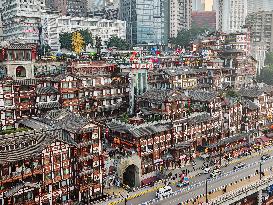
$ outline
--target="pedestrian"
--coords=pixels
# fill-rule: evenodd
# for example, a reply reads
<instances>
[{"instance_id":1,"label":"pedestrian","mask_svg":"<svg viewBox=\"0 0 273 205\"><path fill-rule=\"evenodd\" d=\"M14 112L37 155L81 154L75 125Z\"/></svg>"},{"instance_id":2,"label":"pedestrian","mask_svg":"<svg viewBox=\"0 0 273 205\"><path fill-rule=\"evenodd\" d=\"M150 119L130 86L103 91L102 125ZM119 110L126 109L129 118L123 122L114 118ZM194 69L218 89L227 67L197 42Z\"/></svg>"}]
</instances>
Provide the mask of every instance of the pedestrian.
<instances>
[{"instance_id":1,"label":"pedestrian","mask_svg":"<svg viewBox=\"0 0 273 205\"><path fill-rule=\"evenodd\" d=\"M175 178L179 177L178 176L176 172L175 174Z\"/></svg>"}]
</instances>

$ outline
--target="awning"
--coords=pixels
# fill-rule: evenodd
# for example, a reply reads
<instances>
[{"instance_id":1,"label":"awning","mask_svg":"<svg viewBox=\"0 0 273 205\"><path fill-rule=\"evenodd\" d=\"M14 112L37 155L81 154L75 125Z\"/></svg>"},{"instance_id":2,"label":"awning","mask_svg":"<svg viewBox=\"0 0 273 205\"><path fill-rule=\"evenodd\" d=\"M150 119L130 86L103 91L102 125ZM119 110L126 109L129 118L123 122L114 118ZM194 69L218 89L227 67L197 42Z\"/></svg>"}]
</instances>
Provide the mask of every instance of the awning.
<instances>
[{"instance_id":1,"label":"awning","mask_svg":"<svg viewBox=\"0 0 273 205\"><path fill-rule=\"evenodd\" d=\"M273 132L271 133L266 134L266 137L271 138L273 138Z\"/></svg>"},{"instance_id":2,"label":"awning","mask_svg":"<svg viewBox=\"0 0 273 205\"><path fill-rule=\"evenodd\" d=\"M263 141L261 142L266 143L270 141L271 139L265 136L258 138L255 139L258 141Z\"/></svg>"},{"instance_id":3,"label":"awning","mask_svg":"<svg viewBox=\"0 0 273 205\"><path fill-rule=\"evenodd\" d=\"M157 159L155 160L154 161L155 165L156 163L160 163L164 161L161 159Z\"/></svg>"},{"instance_id":4,"label":"awning","mask_svg":"<svg viewBox=\"0 0 273 205\"><path fill-rule=\"evenodd\" d=\"M248 139L247 136L247 134L246 133L243 133L239 134L225 138L221 140L218 141L220 142L213 144L208 145L205 147L210 148L215 148L219 146L225 145L227 144L236 142L241 140Z\"/></svg>"},{"instance_id":5,"label":"awning","mask_svg":"<svg viewBox=\"0 0 273 205\"><path fill-rule=\"evenodd\" d=\"M146 185L151 183L155 181L157 178L156 176L151 176L153 177L147 178L141 181L142 185Z\"/></svg>"},{"instance_id":6,"label":"awning","mask_svg":"<svg viewBox=\"0 0 273 205\"><path fill-rule=\"evenodd\" d=\"M189 142L184 142L176 144L174 146L175 149L187 148L191 146L191 143Z\"/></svg>"}]
</instances>

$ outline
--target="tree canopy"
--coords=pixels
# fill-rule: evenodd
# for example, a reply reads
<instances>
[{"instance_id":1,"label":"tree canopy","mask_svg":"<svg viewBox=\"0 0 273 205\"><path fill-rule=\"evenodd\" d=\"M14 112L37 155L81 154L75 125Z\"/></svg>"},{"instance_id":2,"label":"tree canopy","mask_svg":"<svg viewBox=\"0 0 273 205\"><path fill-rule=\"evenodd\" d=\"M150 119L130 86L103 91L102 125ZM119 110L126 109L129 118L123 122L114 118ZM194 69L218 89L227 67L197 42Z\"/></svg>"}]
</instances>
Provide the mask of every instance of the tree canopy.
<instances>
[{"instance_id":1,"label":"tree canopy","mask_svg":"<svg viewBox=\"0 0 273 205\"><path fill-rule=\"evenodd\" d=\"M126 41L126 40L120 38L116 36L114 36L110 38L107 44L107 46L108 48L113 47L117 47L118 50L128 50L130 46L129 45Z\"/></svg>"},{"instance_id":2,"label":"tree canopy","mask_svg":"<svg viewBox=\"0 0 273 205\"><path fill-rule=\"evenodd\" d=\"M204 27L201 27L201 28L194 25L189 30L185 29L183 29L180 31L178 33L177 37L170 39L171 43L177 46L185 47L189 46L192 41L198 38L198 36L206 33L206 32L210 30Z\"/></svg>"},{"instance_id":3,"label":"tree canopy","mask_svg":"<svg viewBox=\"0 0 273 205\"><path fill-rule=\"evenodd\" d=\"M72 49L72 33L65 32L65 33L60 34L59 40L61 45L61 49L73 50Z\"/></svg>"},{"instance_id":4,"label":"tree canopy","mask_svg":"<svg viewBox=\"0 0 273 205\"><path fill-rule=\"evenodd\" d=\"M61 45L61 49L73 50L72 45L72 38L73 34L78 32L82 36L84 44L83 45L83 49L86 50L86 46L90 44L92 46L93 46L93 42L92 35L86 28L86 30L82 30L76 31L72 33L67 32L60 34L60 36L59 40Z\"/></svg>"},{"instance_id":5,"label":"tree canopy","mask_svg":"<svg viewBox=\"0 0 273 205\"><path fill-rule=\"evenodd\" d=\"M262 69L259 76L257 76L258 83L259 82L263 82L269 85L273 85L273 66L271 65L272 66L268 66Z\"/></svg>"},{"instance_id":6,"label":"tree canopy","mask_svg":"<svg viewBox=\"0 0 273 205\"><path fill-rule=\"evenodd\" d=\"M266 55L265 64L266 65L261 71L259 76L257 76L258 83L259 82L263 82L270 85L273 85L273 54L272 52L268 52Z\"/></svg>"},{"instance_id":7,"label":"tree canopy","mask_svg":"<svg viewBox=\"0 0 273 205\"><path fill-rule=\"evenodd\" d=\"M266 55L265 61L265 65L273 65L273 53L271 52L267 52Z\"/></svg>"},{"instance_id":8,"label":"tree canopy","mask_svg":"<svg viewBox=\"0 0 273 205\"><path fill-rule=\"evenodd\" d=\"M83 48L85 44L84 40L80 32L74 32L72 35L72 48L75 53L80 54L83 49Z\"/></svg>"},{"instance_id":9,"label":"tree canopy","mask_svg":"<svg viewBox=\"0 0 273 205\"><path fill-rule=\"evenodd\" d=\"M85 30L81 30L79 31L82 36L85 43L85 47L86 46L90 44L92 46L93 46L93 42L92 35L87 29Z\"/></svg>"}]
</instances>

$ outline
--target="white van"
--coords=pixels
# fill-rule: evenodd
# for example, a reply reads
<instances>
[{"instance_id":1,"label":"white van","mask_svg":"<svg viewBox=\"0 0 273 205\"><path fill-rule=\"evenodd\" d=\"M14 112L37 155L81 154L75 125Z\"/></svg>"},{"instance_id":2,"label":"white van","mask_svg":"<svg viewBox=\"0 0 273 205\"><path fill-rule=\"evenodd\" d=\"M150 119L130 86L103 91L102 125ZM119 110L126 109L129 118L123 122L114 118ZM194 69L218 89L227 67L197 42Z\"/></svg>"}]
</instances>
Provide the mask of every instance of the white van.
<instances>
[{"instance_id":1,"label":"white van","mask_svg":"<svg viewBox=\"0 0 273 205\"><path fill-rule=\"evenodd\" d=\"M170 196L173 192L172 187L168 186L164 186L166 187L161 188L160 187L156 193L156 197L160 199L160 198L164 198Z\"/></svg>"}]
</instances>

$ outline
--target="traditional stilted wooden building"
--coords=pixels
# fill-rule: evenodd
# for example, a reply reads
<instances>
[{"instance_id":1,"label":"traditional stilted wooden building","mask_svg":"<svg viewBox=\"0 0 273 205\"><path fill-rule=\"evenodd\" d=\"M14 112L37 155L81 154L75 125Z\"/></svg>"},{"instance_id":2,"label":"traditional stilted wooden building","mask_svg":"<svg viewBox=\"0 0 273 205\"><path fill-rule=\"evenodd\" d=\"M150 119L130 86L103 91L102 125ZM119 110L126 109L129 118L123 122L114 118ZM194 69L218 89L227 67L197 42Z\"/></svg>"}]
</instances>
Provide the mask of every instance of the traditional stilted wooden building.
<instances>
[{"instance_id":1,"label":"traditional stilted wooden building","mask_svg":"<svg viewBox=\"0 0 273 205\"><path fill-rule=\"evenodd\" d=\"M40 126L40 130L31 130L23 132L17 132L13 134L1 136L0 149L0 182L1 186L0 195L0 203L4 205L31 204L69 204L69 202L76 201L78 193L75 192L76 184L76 177L73 165L74 161L74 149L77 145L71 138L63 135L61 130L44 126Z\"/></svg>"}]
</instances>

